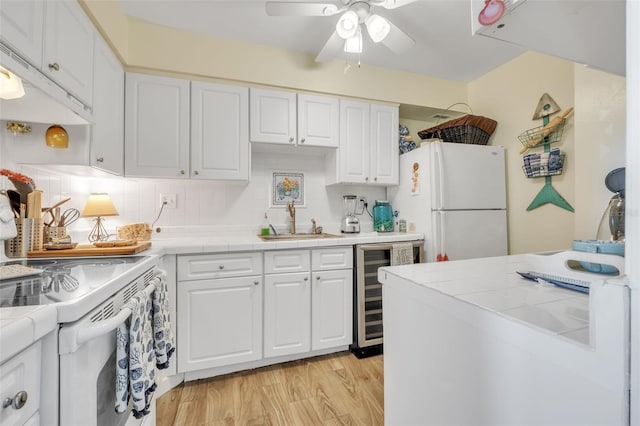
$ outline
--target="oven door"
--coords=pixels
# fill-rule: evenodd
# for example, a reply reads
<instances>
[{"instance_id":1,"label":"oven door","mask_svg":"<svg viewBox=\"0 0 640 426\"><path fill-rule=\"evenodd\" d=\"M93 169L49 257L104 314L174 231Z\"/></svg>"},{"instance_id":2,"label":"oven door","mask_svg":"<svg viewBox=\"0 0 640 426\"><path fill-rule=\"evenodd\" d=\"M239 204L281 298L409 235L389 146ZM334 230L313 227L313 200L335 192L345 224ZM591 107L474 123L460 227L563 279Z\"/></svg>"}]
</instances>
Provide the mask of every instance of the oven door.
<instances>
[{"instance_id":1,"label":"oven door","mask_svg":"<svg viewBox=\"0 0 640 426\"><path fill-rule=\"evenodd\" d=\"M104 426L137 425L155 426L155 399L152 399L149 414L140 419L136 419L131 412L131 402L128 412L120 414L115 412L116 384L116 328L131 315L130 308L120 308L123 304L123 294L131 295L143 288L150 293L155 288L152 284L145 287L144 277L139 279L78 321L61 326L59 335L60 389L60 425L77 426L93 425Z\"/></svg>"}]
</instances>

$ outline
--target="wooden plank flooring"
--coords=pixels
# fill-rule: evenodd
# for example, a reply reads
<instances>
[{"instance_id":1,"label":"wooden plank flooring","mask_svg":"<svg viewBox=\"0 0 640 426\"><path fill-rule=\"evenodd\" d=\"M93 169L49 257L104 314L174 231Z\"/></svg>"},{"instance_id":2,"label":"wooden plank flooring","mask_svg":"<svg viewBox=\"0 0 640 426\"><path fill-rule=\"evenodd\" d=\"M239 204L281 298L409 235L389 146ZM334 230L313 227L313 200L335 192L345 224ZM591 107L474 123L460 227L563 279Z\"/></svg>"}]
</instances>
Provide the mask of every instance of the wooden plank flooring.
<instances>
[{"instance_id":1,"label":"wooden plank flooring","mask_svg":"<svg viewBox=\"0 0 640 426\"><path fill-rule=\"evenodd\" d=\"M349 352L340 353L291 362L218 377L210 379L187 382L165 394L157 400L157 426L228 425L350 425L383 425L383 355L359 359Z\"/></svg>"}]
</instances>

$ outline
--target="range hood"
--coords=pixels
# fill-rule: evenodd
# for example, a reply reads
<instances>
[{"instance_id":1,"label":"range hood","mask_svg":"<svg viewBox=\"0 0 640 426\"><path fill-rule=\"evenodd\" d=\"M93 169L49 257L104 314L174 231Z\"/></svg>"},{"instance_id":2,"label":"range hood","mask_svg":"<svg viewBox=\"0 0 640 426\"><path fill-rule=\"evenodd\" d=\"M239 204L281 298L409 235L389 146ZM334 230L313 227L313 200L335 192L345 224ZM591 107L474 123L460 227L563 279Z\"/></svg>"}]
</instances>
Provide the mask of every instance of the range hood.
<instances>
[{"instance_id":1,"label":"range hood","mask_svg":"<svg viewBox=\"0 0 640 426\"><path fill-rule=\"evenodd\" d=\"M0 42L0 65L22 79L25 92L23 98L8 100L0 99L0 120L36 123L74 125L84 125L92 123L91 109L71 95L26 61L4 44Z\"/></svg>"}]
</instances>

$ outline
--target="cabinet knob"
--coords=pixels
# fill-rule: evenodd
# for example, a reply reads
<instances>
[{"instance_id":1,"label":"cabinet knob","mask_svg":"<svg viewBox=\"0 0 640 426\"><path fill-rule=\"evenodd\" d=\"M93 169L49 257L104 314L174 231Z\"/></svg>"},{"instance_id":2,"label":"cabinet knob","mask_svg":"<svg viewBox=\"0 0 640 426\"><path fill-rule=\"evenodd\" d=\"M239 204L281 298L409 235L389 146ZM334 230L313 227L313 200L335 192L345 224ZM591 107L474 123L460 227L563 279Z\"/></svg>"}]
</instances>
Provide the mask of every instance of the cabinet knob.
<instances>
[{"instance_id":1,"label":"cabinet knob","mask_svg":"<svg viewBox=\"0 0 640 426\"><path fill-rule=\"evenodd\" d=\"M322 278L318 275L316 277L317 282L318 281Z\"/></svg>"},{"instance_id":2,"label":"cabinet knob","mask_svg":"<svg viewBox=\"0 0 640 426\"><path fill-rule=\"evenodd\" d=\"M103 157L100 157L96 159L96 162L101 163L105 162L104 161Z\"/></svg>"},{"instance_id":3,"label":"cabinet knob","mask_svg":"<svg viewBox=\"0 0 640 426\"><path fill-rule=\"evenodd\" d=\"M304 144L306 139L304 138L301 139L301 144Z\"/></svg>"},{"instance_id":4,"label":"cabinet knob","mask_svg":"<svg viewBox=\"0 0 640 426\"><path fill-rule=\"evenodd\" d=\"M369 177L365 177L365 182L368 182L369 181Z\"/></svg>"},{"instance_id":5,"label":"cabinet knob","mask_svg":"<svg viewBox=\"0 0 640 426\"><path fill-rule=\"evenodd\" d=\"M58 63L56 61L55 63L49 64L48 65L49 69L53 71L59 71L60 67Z\"/></svg>"},{"instance_id":6,"label":"cabinet knob","mask_svg":"<svg viewBox=\"0 0 640 426\"><path fill-rule=\"evenodd\" d=\"M377 177L375 177L374 180L375 181L377 182Z\"/></svg>"},{"instance_id":7,"label":"cabinet knob","mask_svg":"<svg viewBox=\"0 0 640 426\"><path fill-rule=\"evenodd\" d=\"M219 269L221 270L224 269L224 265L219 265Z\"/></svg>"},{"instance_id":8,"label":"cabinet knob","mask_svg":"<svg viewBox=\"0 0 640 426\"><path fill-rule=\"evenodd\" d=\"M254 281L254 285L257 286L259 285L259 281Z\"/></svg>"},{"instance_id":9,"label":"cabinet knob","mask_svg":"<svg viewBox=\"0 0 640 426\"><path fill-rule=\"evenodd\" d=\"M199 175L199 173L196 169L196 171L194 171L194 175L197 175L195 176Z\"/></svg>"},{"instance_id":10,"label":"cabinet knob","mask_svg":"<svg viewBox=\"0 0 640 426\"><path fill-rule=\"evenodd\" d=\"M180 174L183 175L185 174L185 171L184 170L180 170Z\"/></svg>"},{"instance_id":11,"label":"cabinet knob","mask_svg":"<svg viewBox=\"0 0 640 426\"><path fill-rule=\"evenodd\" d=\"M306 277L302 280L307 281L310 279L307 277Z\"/></svg>"},{"instance_id":12,"label":"cabinet knob","mask_svg":"<svg viewBox=\"0 0 640 426\"><path fill-rule=\"evenodd\" d=\"M26 404L28 397L27 391L20 391L12 398L8 397L4 399L2 405L3 409L12 406L15 410L20 409Z\"/></svg>"},{"instance_id":13,"label":"cabinet knob","mask_svg":"<svg viewBox=\"0 0 640 426\"><path fill-rule=\"evenodd\" d=\"M290 143L293 143L294 142L294 138L292 137L290 137L289 140Z\"/></svg>"}]
</instances>

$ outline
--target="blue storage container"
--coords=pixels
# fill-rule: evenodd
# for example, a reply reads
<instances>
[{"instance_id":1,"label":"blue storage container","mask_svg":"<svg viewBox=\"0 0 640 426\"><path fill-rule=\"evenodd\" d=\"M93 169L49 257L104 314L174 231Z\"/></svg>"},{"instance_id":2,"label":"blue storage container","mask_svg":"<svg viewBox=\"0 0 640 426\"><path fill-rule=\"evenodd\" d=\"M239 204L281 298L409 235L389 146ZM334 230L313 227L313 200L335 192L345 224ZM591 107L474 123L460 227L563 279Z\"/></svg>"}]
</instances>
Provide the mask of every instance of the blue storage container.
<instances>
[{"instance_id":1,"label":"blue storage container","mask_svg":"<svg viewBox=\"0 0 640 426\"><path fill-rule=\"evenodd\" d=\"M574 240L572 244L573 250L585 252L618 255L624 257L624 241L592 240ZM580 263L584 269L590 272L606 274L612 274L617 272L616 268L612 266L589 262L580 262Z\"/></svg>"}]
</instances>

